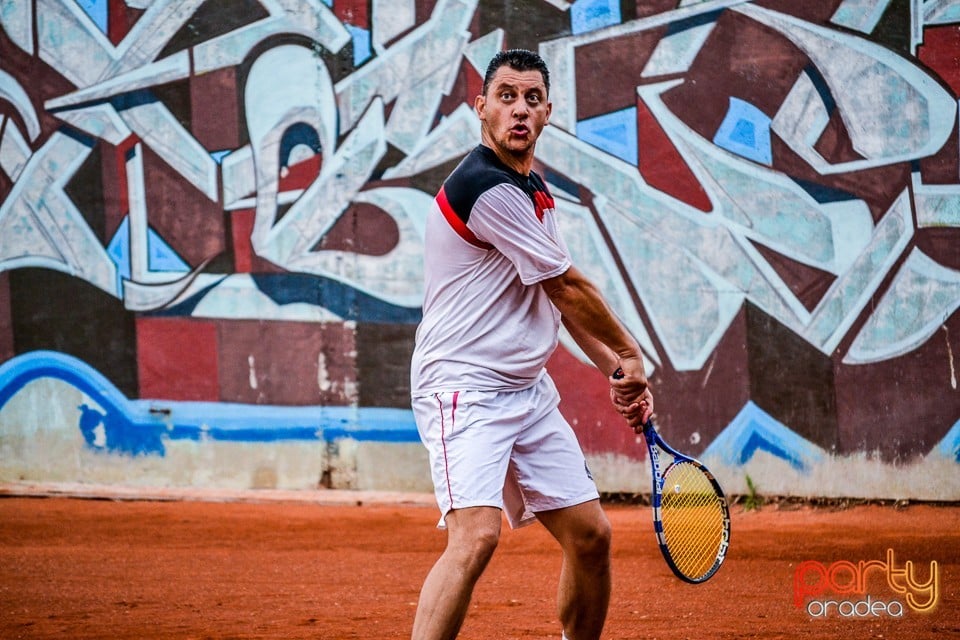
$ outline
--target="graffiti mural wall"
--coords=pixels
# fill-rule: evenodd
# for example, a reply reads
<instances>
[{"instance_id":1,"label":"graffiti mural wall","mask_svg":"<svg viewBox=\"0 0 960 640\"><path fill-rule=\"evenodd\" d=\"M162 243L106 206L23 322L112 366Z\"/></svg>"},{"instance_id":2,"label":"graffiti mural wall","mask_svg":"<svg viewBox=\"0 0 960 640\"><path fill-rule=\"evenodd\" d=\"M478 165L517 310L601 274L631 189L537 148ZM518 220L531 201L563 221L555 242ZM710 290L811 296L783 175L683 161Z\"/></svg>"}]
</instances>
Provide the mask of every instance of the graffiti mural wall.
<instances>
[{"instance_id":1,"label":"graffiti mural wall","mask_svg":"<svg viewBox=\"0 0 960 640\"><path fill-rule=\"evenodd\" d=\"M732 491L743 491L749 475L761 491L784 494L960 500L960 127L960 3L950 0L705 1L523 0L9 0L0 8L0 480L105 482L254 487L430 487L409 408L408 364L422 300L423 220L442 179L480 139L472 105L488 58L504 47L536 48L551 67L553 115L538 147L538 169L550 185L575 262L597 282L644 349L658 399L659 424L669 440L713 462ZM566 337L550 363L571 419L606 491L644 490L642 448L607 405L605 383ZM919 465L936 465L943 481L934 487L908 482Z\"/></svg>"}]
</instances>

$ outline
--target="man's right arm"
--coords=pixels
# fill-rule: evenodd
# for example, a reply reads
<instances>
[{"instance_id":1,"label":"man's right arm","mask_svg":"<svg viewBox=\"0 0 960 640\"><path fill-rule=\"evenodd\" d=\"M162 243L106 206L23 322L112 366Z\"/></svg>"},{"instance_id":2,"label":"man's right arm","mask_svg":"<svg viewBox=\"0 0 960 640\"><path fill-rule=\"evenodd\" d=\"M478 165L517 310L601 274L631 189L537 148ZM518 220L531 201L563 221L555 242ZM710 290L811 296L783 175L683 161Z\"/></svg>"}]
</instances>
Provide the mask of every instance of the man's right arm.
<instances>
[{"instance_id":1,"label":"man's right arm","mask_svg":"<svg viewBox=\"0 0 960 640\"><path fill-rule=\"evenodd\" d=\"M592 282L575 267L571 266L564 274L544 280L541 285L561 314L566 328L588 356L611 380L613 402L634 428L646 422L653 410L653 401L644 369L642 355L638 344L614 314ZM623 371L623 378L615 380L610 377L618 367Z\"/></svg>"}]
</instances>

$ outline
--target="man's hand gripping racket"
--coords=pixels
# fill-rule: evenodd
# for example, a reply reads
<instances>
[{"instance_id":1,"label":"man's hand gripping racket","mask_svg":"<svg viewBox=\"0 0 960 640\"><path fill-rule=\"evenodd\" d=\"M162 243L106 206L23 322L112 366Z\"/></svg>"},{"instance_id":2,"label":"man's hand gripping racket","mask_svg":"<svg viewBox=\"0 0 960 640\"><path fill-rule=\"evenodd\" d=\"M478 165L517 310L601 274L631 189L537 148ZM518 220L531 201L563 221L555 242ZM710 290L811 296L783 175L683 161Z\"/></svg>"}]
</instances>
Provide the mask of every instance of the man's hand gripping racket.
<instances>
[{"instance_id":1,"label":"man's hand gripping racket","mask_svg":"<svg viewBox=\"0 0 960 640\"><path fill-rule=\"evenodd\" d=\"M660 436L651 420L647 420L642 429L648 450L653 479L652 504L654 527L661 552L670 568L678 578L691 583L702 583L714 575L724 561L730 538L730 518L728 506L721 488L715 477L702 463L673 449ZM619 368L612 376L619 379L624 374Z\"/></svg>"}]
</instances>

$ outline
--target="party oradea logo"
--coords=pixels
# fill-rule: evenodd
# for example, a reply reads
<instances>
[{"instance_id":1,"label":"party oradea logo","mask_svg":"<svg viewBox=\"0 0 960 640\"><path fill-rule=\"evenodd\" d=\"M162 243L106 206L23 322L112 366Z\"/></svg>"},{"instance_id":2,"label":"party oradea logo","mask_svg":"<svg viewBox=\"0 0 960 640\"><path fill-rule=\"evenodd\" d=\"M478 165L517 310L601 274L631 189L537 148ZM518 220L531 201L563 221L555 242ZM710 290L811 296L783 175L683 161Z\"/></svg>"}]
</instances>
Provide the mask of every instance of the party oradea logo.
<instances>
[{"instance_id":1,"label":"party oradea logo","mask_svg":"<svg viewBox=\"0 0 960 640\"><path fill-rule=\"evenodd\" d=\"M803 609L813 618L839 617L844 618L901 618L911 613L928 613L934 610L940 598L939 569L937 561L931 561L928 566L908 560L898 565L893 549L888 549L885 559L852 561L840 560L827 564L812 560L801 562L794 571L794 605Z\"/></svg>"}]
</instances>

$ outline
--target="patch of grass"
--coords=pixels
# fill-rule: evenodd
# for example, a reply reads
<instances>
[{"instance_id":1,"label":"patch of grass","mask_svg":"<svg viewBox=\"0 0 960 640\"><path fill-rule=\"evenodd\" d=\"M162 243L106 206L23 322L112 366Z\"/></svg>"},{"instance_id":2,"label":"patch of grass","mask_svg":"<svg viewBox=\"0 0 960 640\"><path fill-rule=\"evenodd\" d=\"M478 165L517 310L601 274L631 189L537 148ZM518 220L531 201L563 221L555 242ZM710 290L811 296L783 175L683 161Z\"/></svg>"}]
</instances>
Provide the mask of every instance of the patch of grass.
<instances>
[{"instance_id":1,"label":"patch of grass","mask_svg":"<svg viewBox=\"0 0 960 640\"><path fill-rule=\"evenodd\" d=\"M745 476L748 491L744 498L744 511L759 510L763 504L764 500L762 496L758 493L757 488L749 474Z\"/></svg>"}]
</instances>

